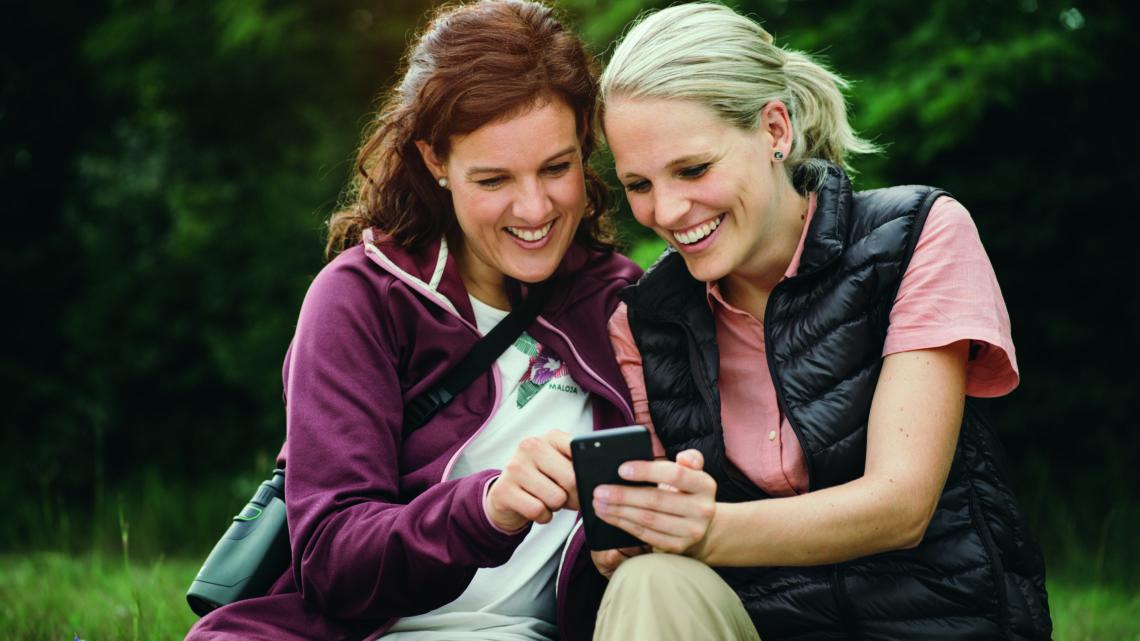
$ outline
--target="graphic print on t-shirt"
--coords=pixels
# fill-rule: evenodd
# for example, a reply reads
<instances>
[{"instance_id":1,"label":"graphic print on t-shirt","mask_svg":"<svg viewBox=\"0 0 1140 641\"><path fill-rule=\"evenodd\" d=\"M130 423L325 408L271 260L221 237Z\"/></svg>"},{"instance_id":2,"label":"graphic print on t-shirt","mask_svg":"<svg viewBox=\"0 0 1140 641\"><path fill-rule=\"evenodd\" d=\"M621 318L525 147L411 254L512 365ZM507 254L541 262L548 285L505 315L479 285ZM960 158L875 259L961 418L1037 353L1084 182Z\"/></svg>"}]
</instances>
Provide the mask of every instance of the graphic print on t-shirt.
<instances>
[{"instance_id":1,"label":"graphic print on t-shirt","mask_svg":"<svg viewBox=\"0 0 1140 641\"><path fill-rule=\"evenodd\" d=\"M515 342L513 347L529 357L529 364L519 381L518 393L516 399L517 408L522 409L545 385L551 389L576 395L580 391L569 376L569 371L564 361L547 346L540 344L524 332Z\"/></svg>"},{"instance_id":2,"label":"graphic print on t-shirt","mask_svg":"<svg viewBox=\"0 0 1140 641\"><path fill-rule=\"evenodd\" d=\"M556 586L562 553L575 526L576 511L558 510L548 524L534 524L507 564L479 569L463 593L445 605L425 614L401 618L391 627L371 638L398 641L421 641L425 639L471 640L504 639L558 639ZM500 375L497 408L479 433L461 450L447 478L458 479L483 470L505 468L523 438L538 438L554 428L572 437L591 433L594 425L590 394L572 378L562 359L524 333L511 349L504 350L495 363ZM508 311L495 309L470 296L478 330L485 335L507 316Z\"/></svg>"}]
</instances>

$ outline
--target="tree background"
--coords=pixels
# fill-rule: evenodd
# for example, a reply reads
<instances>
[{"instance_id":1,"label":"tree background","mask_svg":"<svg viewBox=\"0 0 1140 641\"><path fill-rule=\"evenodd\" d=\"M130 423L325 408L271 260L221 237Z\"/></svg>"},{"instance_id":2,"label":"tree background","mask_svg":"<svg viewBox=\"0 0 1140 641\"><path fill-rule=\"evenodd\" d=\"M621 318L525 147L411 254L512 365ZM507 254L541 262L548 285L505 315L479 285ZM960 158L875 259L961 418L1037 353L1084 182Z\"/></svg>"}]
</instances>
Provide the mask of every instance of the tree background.
<instances>
[{"instance_id":1,"label":"tree background","mask_svg":"<svg viewBox=\"0 0 1140 641\"><path fill-rule=\"evenodd\" d=\"M136 519L134 542L155 553L205 554L258 481L267 476L284 435L280 367L307 284L322 266L322 224L336 204L379 90L393 84L402 51L423 22L429 2L397 0L95 0L56 4L11 1L0 8L0 240L4 308L0 358L0 500L6 509L0 527L0 550L105 545L118 513ZM855 83L851 101L855 127L887 147L885 154L858 160L857 188L921 182L946 188L971 209L1010 308L1023 383L1015 392L993 404L1019 493L1051 561L1096 562L1098 573L1137 585L1138 552L1127 533L1140 525L1137 420L1134 416L1140 301L1134 288L1138 225L1130 192L1137 146L1132 36L1138 23L1129 3L1093 0L742 0L731 4L761 20L781 45L814 53ZM560 6L603 59L630 19L656 2L565 0ZM627 238L642 261L658 248L631 220L617 191Z\"/></svg>"}]
</instances>

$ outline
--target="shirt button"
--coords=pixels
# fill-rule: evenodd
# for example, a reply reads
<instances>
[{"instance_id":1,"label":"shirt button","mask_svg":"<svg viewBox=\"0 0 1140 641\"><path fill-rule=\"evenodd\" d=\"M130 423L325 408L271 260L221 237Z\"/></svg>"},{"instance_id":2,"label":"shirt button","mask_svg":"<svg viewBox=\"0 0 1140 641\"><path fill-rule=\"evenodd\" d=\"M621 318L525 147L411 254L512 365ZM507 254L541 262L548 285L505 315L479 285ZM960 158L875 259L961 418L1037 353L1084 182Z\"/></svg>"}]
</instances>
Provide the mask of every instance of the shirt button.
<instances>
[{"instance_id":1,"label":"shirt button","mask_svg":"<svg viewBox=\"0 0 1140 641\"><path fill-rule=\"evenodd\" d=\"M777 433L774 429L769 433L768 437L770 441L774 441L776 439Z\"/></svg>"}]
</instances>

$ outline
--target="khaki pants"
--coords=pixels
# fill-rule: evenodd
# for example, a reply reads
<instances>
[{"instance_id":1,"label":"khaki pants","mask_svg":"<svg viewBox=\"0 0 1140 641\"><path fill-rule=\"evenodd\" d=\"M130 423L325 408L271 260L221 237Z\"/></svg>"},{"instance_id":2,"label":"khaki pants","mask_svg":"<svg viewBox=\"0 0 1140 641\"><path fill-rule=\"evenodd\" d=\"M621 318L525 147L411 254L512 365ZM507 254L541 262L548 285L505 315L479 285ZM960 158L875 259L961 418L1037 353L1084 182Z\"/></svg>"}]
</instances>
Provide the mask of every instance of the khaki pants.
<instances>
[{"instance_id":1,"label":"khaki pants","mask_svg":"<svg viewBox=\"0 0 1140 641\"><path fill-rule=\"evenodd\" d=\"M759 641L759 636L737 595L713 570L701 562L678 555L656 553L637 556L624 562L614 574L604 595L598 615L594 641Z\"/></svg>"}]
</instances>

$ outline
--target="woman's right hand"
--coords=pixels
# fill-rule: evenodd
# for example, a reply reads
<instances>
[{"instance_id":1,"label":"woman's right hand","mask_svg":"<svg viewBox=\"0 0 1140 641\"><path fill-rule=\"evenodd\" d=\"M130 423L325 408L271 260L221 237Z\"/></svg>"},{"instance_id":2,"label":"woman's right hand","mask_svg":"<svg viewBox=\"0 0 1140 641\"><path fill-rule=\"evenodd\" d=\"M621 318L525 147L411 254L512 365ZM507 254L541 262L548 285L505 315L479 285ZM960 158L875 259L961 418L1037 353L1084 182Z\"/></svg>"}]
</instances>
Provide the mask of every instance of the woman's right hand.
<instances>
[{"instance_id":1,"label":"woman's right hand","mask_svg":"<svg viewBox=\"0 0 1140 641\"><path fill-rule=\"evenodd\" d=\"M552 519L553 513L564 508L578 510L576 484L572 465L569 434L558 430L552 430L539 437L529 437L522 440L500 476L494 481L485 497L485 510L494 525L506 531L517 531L531 522L546 523Z\"/></svg>"}]
</instances>

